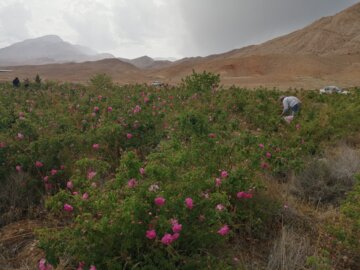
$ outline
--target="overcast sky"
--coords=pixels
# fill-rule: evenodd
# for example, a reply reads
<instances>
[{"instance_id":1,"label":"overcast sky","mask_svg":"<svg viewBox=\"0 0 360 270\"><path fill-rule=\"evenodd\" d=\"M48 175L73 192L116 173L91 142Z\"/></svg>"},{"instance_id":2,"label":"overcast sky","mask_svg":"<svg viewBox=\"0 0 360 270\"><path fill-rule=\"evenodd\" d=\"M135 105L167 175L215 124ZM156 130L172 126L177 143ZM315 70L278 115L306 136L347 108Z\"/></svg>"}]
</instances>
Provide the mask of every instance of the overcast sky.
<instances>
[{"instance_id":1,"label":"overcast sky","mask_svg":"<svg viewBox=\"0 0 360 270\"><path fill-rule=\"evenodd\" d=\"M108 52L120 57L134 58L139 56L146 55L153 57L171 57L180 58L188 56L203 56L227 51L247 45L260 43L269 39L303 27L321 17L335 14L345 8L359 2L359 0L0 0L0 48L22 40L50 34L54 34L69 42L90 47L100 52Z\"/></svg>"}]
</instances>

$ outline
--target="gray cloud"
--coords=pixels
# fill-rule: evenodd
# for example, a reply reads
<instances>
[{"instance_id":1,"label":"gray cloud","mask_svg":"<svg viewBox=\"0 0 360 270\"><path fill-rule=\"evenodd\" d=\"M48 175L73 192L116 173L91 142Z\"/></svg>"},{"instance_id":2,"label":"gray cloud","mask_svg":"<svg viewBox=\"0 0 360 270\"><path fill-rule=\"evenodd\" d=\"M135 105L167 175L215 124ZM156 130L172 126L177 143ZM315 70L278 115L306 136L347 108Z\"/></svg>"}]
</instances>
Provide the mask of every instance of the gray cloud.
<instances>
[{"instance_id":1,"label":"gray cloud","mask_svg":"<svg viewBox=\"0 0 360 270\"><path fill-rule=\"evenodd\" d=\"M0 8L0 44L7 44L15 42L29 37L29 31L27 26L27 22L31 19L31 11L29 10L20 3L16 2L14 3L10 3Z\"/></svg>"},{"instance_id":2,"label":"gray cloud","mask_svg":"<svg viewBox=\"0 0 360 270\"><path fill-rule=\"evenodd\" d=\"M0 0L0 48L22 40L49 34L55 34L70 42L88 46L100 52L109 52L118 56L132 58L147 54L153 57L176 57L204 55L224 52L247 45L261 42L271 38L300 28L323 16L331 15L354 3L359 0L220 0L53 0L49 1L41 0Z\"/></svg>"},{"instance_id":3,"label":"gray cloud","mask_svg":"<svg viewBox=\"0 0 360 270\"><path fill-rule=\"evenodd\" d=\"M356 0L339 1L337 0L269 0L225 0L221 1L215 0L182 0L180 3L182 13L188 29L188 38L191 42L186 47L182 48L182 53L190 55L205 55L222 52L252 44L261 42L279 35L287 33L300 28L323 16L331 15L359 1Z\"/></svg>"},{"instance_id":4,"label":"gray cloud","mask_svg":"<svg viewBox=\"0 0 360 270\"><path fill-rule=\"evenodd\" d=\"M99 51L109 51L114 54L127 57L137 57L145 54L155 56L159 55L163 56L177 54L178 37L173 31L176 16L169 13L177 0L143 0L121 1L112 0L108 1L98 1L83 5L88 0L75 0L70 5L70 11L63 14L64 20L67 24L76 34L76 42L89 46L91 46Z\"/></svg>"},{"instance_id":5,"label":"gray cloud","mask_svg":"<svg viewBox=\"0 0 360 270\"><path fill-rule=\"evenodd\" d=\"M174 31L174 27L181 25L181 18L179 17L180 13L174 14L173 11L176 10L177 0L168 0L164 1L156 0L151 1L147 0L138 0L129 2L117 2L113 7L114 15L114 30L121 46L133 46L145 51L139 52L138 55L148 54L150 49L159 53L164 53L164 51L169 51L173 53L177 51L182 28L177 30L179 32Z\"/></svg>"},{"instance_id":6,"label":"gray cloud","mask_svg":"<svg viewBox=\"0 0 360 270\"><path fill-rule=\"evenodd\" d=\"M102 51L112 50L112 49L116 48L117 44L115 36L113 32L113 14L112 10L101 3L95 2L89 3L86 5L81 2L77 3L73 2L72 11L63 14L64 20L76 34L76 41L89 47ZM79 11L81 7L81 16L79 16Z\"/></svg>"}]
</instances>

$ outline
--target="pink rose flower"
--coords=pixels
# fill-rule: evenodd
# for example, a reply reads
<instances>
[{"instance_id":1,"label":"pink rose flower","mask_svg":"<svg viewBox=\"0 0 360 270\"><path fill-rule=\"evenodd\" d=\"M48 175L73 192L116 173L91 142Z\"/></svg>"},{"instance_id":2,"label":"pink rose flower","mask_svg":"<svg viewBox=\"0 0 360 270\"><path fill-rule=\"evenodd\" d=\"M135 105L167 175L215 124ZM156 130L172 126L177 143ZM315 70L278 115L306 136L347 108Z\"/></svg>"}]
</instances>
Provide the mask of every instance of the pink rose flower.
<instances>
[{"instance_id":1,"label":"pink rose flower","mask_svg":"<svg viewBox=\"0 0 360 270\"><path fill-rule=\"evenodd\" d=\"M170 245L172 243L173 239L173 238L171 234L166 233L162 238L161 241L164 245Z\"/></svg>"},{"instance_id":2,"label":"pink rose flower","mask_svg":"<svg viewBox=\"0 0 360 270\"><path fill-rule=\"evenodd\" d=\"M146 238L150 239L151 240L156 238L156 231L154 230L147 230L146 233Z\"/></svg>"},{"instance_id":3,"label":"pink rose flower","mask_svg":"<svg viewBox=\"0 0 360 270\"><path fill-rule=\"evenodd\" d=\"M73 185L72 181L69 180L67 183L67 185L66 185L68 189L72 190L73 189Z\"/></svg>"},{"instance_id":4,"label":"pink rose flower","mask_svg":"<svg viewBox=\"0 0 360 270\"><path fill-rule=\"evenodd\" d=\"M43 167L43 163L39 161L36 161L35 164L36 167L39 168Z\"/></svg>"},{"instance_id":5,"label":"pink rose flower","mask_svg":"<svg viewBox=\"0 0 360 270\"><path fill-rule=\"evenodd\" d=\"M179 233L182 229L182 225L177 223L175 224L173 224L172 229L174 233Z\"/></svg>"},{"instance_id":6,"label":"pink rose flower","mask_svg":"<svg viewBox=\"0 0 360 270\"><path fill-rule=\"evenodd\" d=\"M185 204L188 209L192 209L194 205L193 204L193 200L190 198L186 198L185 200Z\"/></svg>"},{"instance_id":7,"label":"pink rose flower","mask_svg":"<svg viewBox=\"0 0 360 270\"><path fill-rule=\"evenodd\" d=\"M242 192L238 192L237 194L237 198L240 199L251 199L253 196L253 194L248 192L240 191Z\"/></svg>"},{"instance_id":8,"label":"pink rose flower","mask_svg":"<svg viewBox=\"0 0 360 270\"><path fill-rule=\"evenodd\" d=\"M285 115L284 120L289 124L293 121L294 117L295 116L289 115L291 116L286 116Z\"/></svg>"},{"instance_id":9,"label":"pink rose flower","mask_svg":"<svg viewBox=\"0 0 360 270\"><path fill-rule=\"evenodd\" d=\"M221 211L223 211L225 209L224 205L220 204L216 205L216 210Z\"/></svg>"},{"instance_id":10,"label":"pink rose flower","mask_svg":"<svg viewBox=\"0 0 360 270\"><path fill-rule=\"evenodd\" d=\"M128 138L126 139L130 139L134 136L130 133L127 133L126 137Z\"/></svg>"},{"instance_id":11,"label":"pink rose flower","mask_svg":"<svg viewBox=\"0 0 360 270\"><path fill-rule=\"evenodd\" d=\"M113 109L110 105L107 109L108 112L112 112L113 110Z\"/></svg>"},{"instance_id":12,"label":"pink rose flower","mask_svg":"<svg viewBox=\"0 0 360 270\"><path fill-rule=\"evenodd\" d=\"M225 178L228 177L228 172L226 171L222 171L221 174L221 178Z\"/></svg>"},{"instance_id":13,"label":"pink rose flower","mask_svg":"<svg viewBox=\"0 0 360 270\"><path fill-rule=\"evenodd\" d=\"M96 267L93 265L91 265L89 270L96 270Z\"/></svg>"},{"instance_id":14,"label":"pink rose flower","mask_svg":"<svg viewBox=\"0 0 360 270\"><path fill-rule=\"evenodd\" d=\"M64 205L63 209L67 212L72 212L73 211L73 207L69 204L64 204Z\"/></svg>"},{"instance_id":15,"label":"pink rose flower","mask_svg":"<svg viewBox=\"0 0 360 270\"><path fill-rule=\"evenodd\" d=\"M173 218L172 219L171 217L170 222L172 225L178 224L178 220Z\"/></svg>"},{"instance_id":16,"label":"pink rose flower","mask_svg":"<svg viewBox=\"0 0 360 270\"><path fill-rule=\"evenodd\" d=\"M222 235L223 236L229 233L230 229L229 229L228 225L225 225L218 230L218 234Z\"/></svg>"},{"instance_id":17,"label":"pink rose flower","mask_svg":"<svg viewBox=\"0 0 360 270\"><path fill-rule=\"evenodd\" d=\"M24 139L24 135L21 133L17 133L17 138L20 140Z\"/></svg>"},{"instance_id":18,"label":"pink rose flower","mask_svg":"<svg viewBox=\"0 0 360 270\"><path fill-rule=\"evenodd\" d=\"M128 183L128 187L131 188L135 188L133 187L137 186L137 182L136 179L133 178L129 180Z\"/></svg>"},{"instance_id":19,"label":"pink rose flower","mask_svg":"<svg viewBox=\"0 0 360 270\"><path fill-rule=\"evenodd\" d=\"M82 196L83 201L84 200L87 200L89 198L89 194L85 192Z\"/></svg>"},{"instance_id":20,"label":"pink rose flower","mask_svg":"<svg viewBox=\"0 0 360 270\"><path fill-rule=\"evenodd\" d=\"M172 236L172 241L174 241L178 239L180 235L179 233L174 233Z\"/></svg>"},{"instance_id":21,"label":"pink rose flower","mask_svg":"<svg viewBox=\"0 0 360 270\"><path fill-rule=\"evenodd\" d=\"M215 185L218 187L221 185L222 181L220 178L216 178L215 181Z\"/></svg>"},{"instance_id":22,"label":"pink rose flower","mask_svg":"<svg viewBox=\"0 0 360 270\"><path fill-rule=\"evenodd\" d=\"M250 199L253 198L253 194L251 193L247 193L246 195L246 199Z\"/></svg>"},{"instance_id":23,"label":"pink rose flower","mask_svg":"<svg viewBox=\"0 0 360 270\"><path fill-rule=\"evenodd\" d=\"M39 270L52 270L53 268L54 267L50 264L46 262L46 259L42 258L39 262L38 266Z\"/></svg>"},{"instance_id":24,"label":"pink rose flower","mask_svg":"<svg viewBox=\"0 0 360 270\"><path fill-rule=\"evenodd\" d=\"M43 176L43 181L46 182L48 182L49 178L49 176L45 176L44 178Z\"/></svg>"},{"instance_id":25,"label":"pink rose flower","mask_svg":"<svg viewBox=\"0 0 360 270\"><path fill-rule=\"evenodd\" d=\"M263 150L264 147L264 143L263 145L262 143L258 145L260 149L261 147Z\"/></svg>"},{"instance_id":26,"label":"pink rose flower","mask_svg":"<svg viewBox=\"0 0 360 270\"><path fill-rule=\"evenodd\" d=\"M93 171L89 171L87 174L87 178L90 180L94 178L95 177L97 173Z\"/></svg>"},{"instance_id":27,"label":"pink rose flower","mask_svg":"<svg viewBox=\"0 0 360 270\"><path fill-rule=\"evenodd\" d=\"M267 152L266 155L267 158L271 158L272 156L270 152Z\"/></svg>"},{"instance_id":28,"label":"pink rose flower","mask_svg":"<svg viewBox=\"0 0 360 270\"><path fill-rule=\"evenodd\" d=\"M99 112L99 107L97 106L96 105L93 109L93 110L95 113Z\"/></svg>"},{"instance_id":29,"label":"pink rose flower","mask_svg":"<svg viewBox=\"0 0 360 270\"><path fill-rule=\"evenodd\" d=\"M141 107L138 105L137 104L133 110L133 113L139 113L141 111Z\"/></svg>"},{"instance_id":30,"label":"pink rose flower","mask_svg":"<svg viewBox=\"0 0 360 270\"><path fill-rule=\"evenodd\" d=\"M269 164L265 162L261 163L261 168L266 169L270 168L269 167Z\"/></svg>"},{"instance_id":31,"label":"pink rose flower","mask_svg":"<svg viewBox=\"0 0 360 270\"><path fill-rule=\"evenodd\" d=\"M144 175L145 173L145 169L144 168L140 168L139 171L141 175Z\"/></svg>"},{"instance_id":32,"label":"pink rose flower","mask_svg":"<svg viewBox=\"0 0 360 270\"><path fill-rule=\"evenodd\" d=\"M166 200L162 197L158 197L154 199L155 204L158 206L163 206L164 205Z\"/></svg>"},{"instance_id":33,"label":"pink rose flower","mask_svg":"<svg viewBox=\"0 0 360 270\"><path fill-rule=\"evenodd\" d=\"M210 138L216 138L216 134L214 133L209 133L208 136Z\"/></svg>"},{"instance_id":34,"label":"pink rose flower","mask_svg":"<svg viewBox=\"0 0 360 270\"><path fill-rule=\"evenodd\" d=\"M98 150L100 146L99 144L93 144L92 147L94 150Z\"/></svg>"},{"instance_id":35,"label":"pink rose flower","mask_svg":"<svg viewBox=\"0 0 360 270\"><path fill-rule=\"evenodd\" d=\"M39 270L46 270L46 259L42 258L39 262L38 266Z\"/></svg>"},{"instance_id":36,"label":"pink rose flower","mask_svg":"<svg viewBox=\"0 0 360 270\"><path fill-rule=\"evenodd\" d=\"M51 173L52 177L53 176L57 174L57 170L56 169L52 169L50 173Z\"/></svg>"},{"instance_id":37,"label":"pink rose flower","mask_svg":"<svg viewBox=\"0 0 360 270\"><path fill-rule=\"evenodd\" d=\"M79 264L77 270L84 270L83 267L85 267L85 263L83 262L79 262Z\"/></svg>"}]
</instances>

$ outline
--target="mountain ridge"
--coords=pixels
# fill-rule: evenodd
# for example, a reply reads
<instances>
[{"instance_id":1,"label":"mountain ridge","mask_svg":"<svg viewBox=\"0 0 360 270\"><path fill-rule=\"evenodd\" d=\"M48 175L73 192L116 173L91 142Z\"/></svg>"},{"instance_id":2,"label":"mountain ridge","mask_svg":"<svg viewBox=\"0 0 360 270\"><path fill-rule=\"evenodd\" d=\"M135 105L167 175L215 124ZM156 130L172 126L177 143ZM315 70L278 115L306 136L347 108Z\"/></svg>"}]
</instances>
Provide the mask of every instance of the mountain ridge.
<instances>
[{"instance_id":1,"label":"mountain ridge","mask_svg":"<svg viewBox=\"0 0 360 270\"><path fill-rule=\"evenodd\" d=\"M132 59L122 58L117 58L120 59L122 61L129 63L130 63L138 68L143 69L149 69L153 68L154 69L159 68L163 68L168 66L172 64L172 62L168 60L157 60L150 57L146 55L140 57Z\"/></svg>"},{"instance_id":2,"label":"mountain ridge","mask_svg":"<svg viewBox=\"0 0 360 270\"><path fill-rule=\"evenodd\" d=\"M55 63L78 62L91 61L95 61L107 58L114 58L114 56L110 54L105 54L99 53L85 46L75 45L65 41L56 35L48 35L40 37L25 40L0 49L0 60L1 66L36 65Z\"/></svg>"},{"instance_id":3,"label":"mountain ridge","mask_svg":"<svg viewBox=\"0 0 360 270\"><path fill-rule=\"evenodd\" d=\"M148 83L154 80L159 80L172 84L180 82L182 78L190 74L194 70L199 72L206 71L220 74L224 84L230 85L235 84L239 86L250 87L264 86L312 88L318 88L328 84L337 84L348 87L360 85L360 2L350 7L332 16L324 17L301 29L265 42L261 44L248 46L223 53L202 57L193 57L185 58L158 66L152 64L157 61L147 56L143 56L135 59L122 59L118 61L128 62L129 66L122 65L121 73L115 73L111 63L107 66L102 62L98 64L100 68L96 69L97 62L78 65L77 77L73 73L69 78L67 70L69 64L49 66L47 70L40 68L46 78L58 80L65 80L87 81L90 73L83 71L87 65L91 66L91 72L97 72L108 73L113 76L114 81L121 83ZM13 70L28 76L34 72L31 68L19 67ZM126 67L130 69L129 76L124 76ZM2 78L10 77L9 73L2 73Z\"/></svg>"}]
</instances>

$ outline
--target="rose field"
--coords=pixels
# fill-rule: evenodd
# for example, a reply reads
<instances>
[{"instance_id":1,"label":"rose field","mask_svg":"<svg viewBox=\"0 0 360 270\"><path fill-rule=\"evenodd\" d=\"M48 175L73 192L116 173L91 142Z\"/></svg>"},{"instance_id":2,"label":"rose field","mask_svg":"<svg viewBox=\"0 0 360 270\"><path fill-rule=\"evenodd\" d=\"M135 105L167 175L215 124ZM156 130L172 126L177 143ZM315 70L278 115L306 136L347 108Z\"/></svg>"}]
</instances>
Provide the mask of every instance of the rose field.
<instances>
[{"instance_id":1,"label":"rose field","mask_svg":"<svg viewBox=\"0 0 360 270\"><path fill-rule=\"evenodd\" d=\"M223 88L218 75L193 72L177 86L152 87L144 85L117 85L105 74L92 77L87 85L49 82L33 83L27 88L15 88L9 83L0 83L0 231L21 220L36 220L42 224L33 229L37 252L28 268L10 259L17 255L0 241L0 268L12 269L105 269L355 269L360 263L360 187L356 175L360 170L360 88L352 88L349 95L321 95L315 90L290 89L286 93L275 89L243 89L236 87ZM285 94L298 96L302 102L302 110L290 124L280 117L282 109L279 97Z\"/></svg>"}]
</instances>

